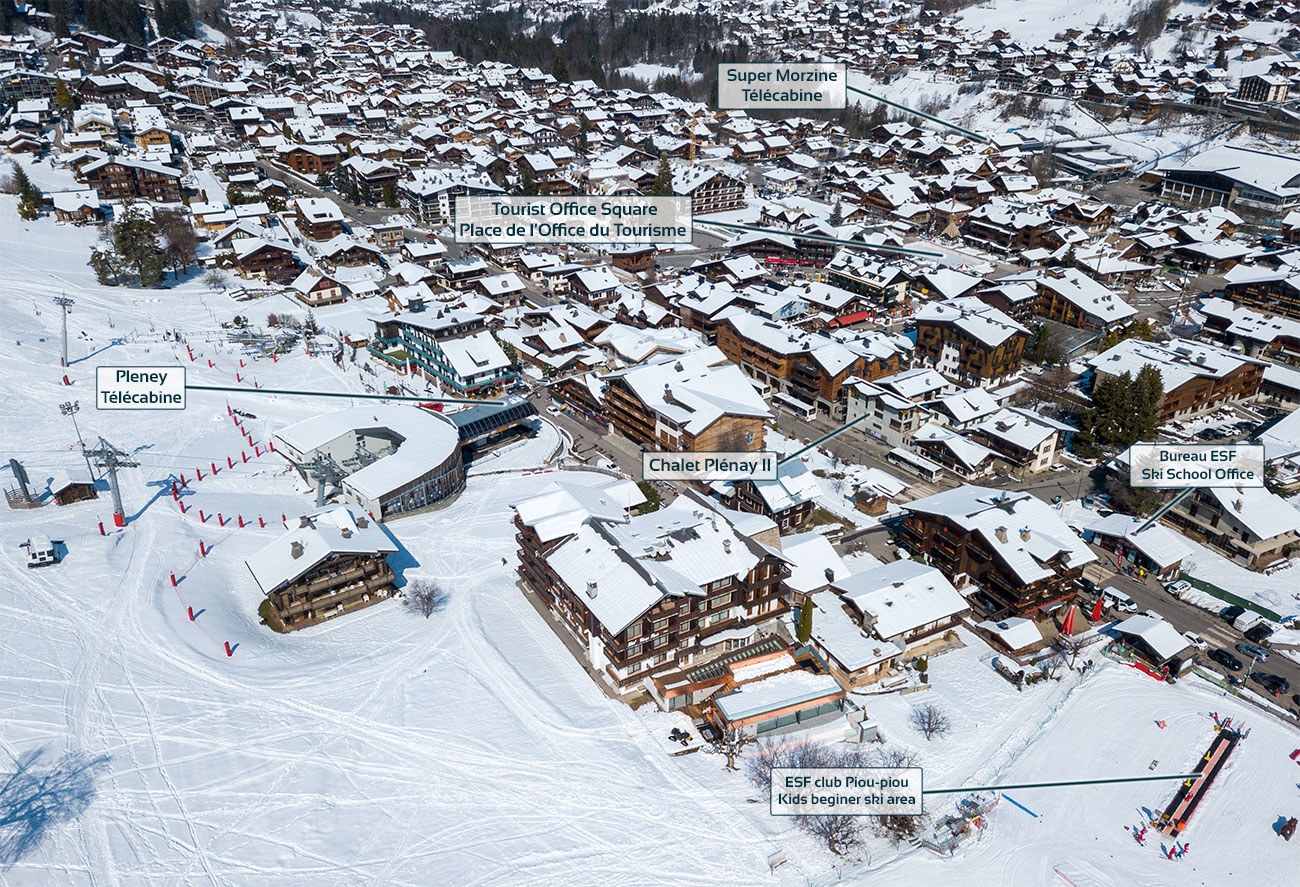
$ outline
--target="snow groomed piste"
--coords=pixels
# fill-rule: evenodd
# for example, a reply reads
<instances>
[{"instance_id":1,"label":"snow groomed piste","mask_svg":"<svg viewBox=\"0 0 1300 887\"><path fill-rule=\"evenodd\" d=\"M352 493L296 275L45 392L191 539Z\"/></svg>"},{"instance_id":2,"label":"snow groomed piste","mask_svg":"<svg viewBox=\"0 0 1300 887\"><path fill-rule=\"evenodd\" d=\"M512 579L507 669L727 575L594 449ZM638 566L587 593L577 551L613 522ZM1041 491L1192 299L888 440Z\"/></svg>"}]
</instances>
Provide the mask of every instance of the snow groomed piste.
<instances>
[{"instance_id":1,"label":"snow groomed piste","mask_svg":"<svg viewBox=\"0 0 1300 887\"><path fill-rule=\"evenodd\" d=\"M1232 727L1232 719L1228 718L1219 727L1206 753L1198 762L1194 771L1199 775L1181 783L1172 800L1155 824L1161 832L1176 839L1185 828L1237 745L1245 737L1241 729Z\"/></svg>"}]
</instances>

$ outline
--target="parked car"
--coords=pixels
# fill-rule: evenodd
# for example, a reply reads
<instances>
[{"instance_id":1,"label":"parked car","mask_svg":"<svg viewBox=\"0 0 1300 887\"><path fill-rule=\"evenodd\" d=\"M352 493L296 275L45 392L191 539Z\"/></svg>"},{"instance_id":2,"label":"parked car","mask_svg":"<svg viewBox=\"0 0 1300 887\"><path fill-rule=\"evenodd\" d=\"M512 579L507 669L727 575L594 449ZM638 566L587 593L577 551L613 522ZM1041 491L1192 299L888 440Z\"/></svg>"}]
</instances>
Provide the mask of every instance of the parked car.
<instances>
[{"instance_id":1,"label":"parked car","mask_svg":"<svg viewBox=\"0 0 1300 887\"><path fill-rule=\"evenodd\" d=\"M1130 613L1138 612L1138 606L1132 598L1117 588L1108 587L1101 590L1100 594L1107 607Z\"/></svg>"},{"instance_id":2,"label":"parked car","mask_svg":"<svg viewBox=\"0 0 1300 887\"><path fill-rule=\"evenodd\" d=\"M1177 597L1181 598L1183 594L1188 591L1192 590L1193 586L1185 580L1178 580L1167 583L1164 587L1167 592Z\"/></svg>"},{"instance_id":3,"label":"parked car","mask_svg":"<svg viewBox=\"0 0 1300 887\"><path fill-rule=\"evenodd\" d=\"M1208 646L1207 642L1198 634L1189 631L1183 632L1183 636L1193 647L1199 651L1203 651L1207 650Z\"/></svg>"},{"instance_id":4,"label":"parked car","mask_svg":"<svg viewBox=\"0 0 1300 887\"><path fill-rule=\"evenodd\" d=\"M1289 691L1289 681L1285 678L1281 676L1266 672L1254 672L1250 674L1250 679L1257 683L1267 691L1276 695Z\"/></svg>"},{"instance_id":5,"label":"parked car","mask_svg":"<svg viewBox=\"0 0 1300 887\"><path fill-rule=\"evenodd\" d=\"M1096 596L1099 590L1099 586L1092 580L1085 577L1081 577L1077 579L1077 581L1081 588L1085 591Z\"/></svg>"},{"instance_id":6,"label":"parked car","mask_svg":"<svg viewBox=\"0 0 1300 887\"><path fill-rule=\"evenodd\" d=\"M1244 607L1237 605L1232 605L1222 609L1218 615L1230 624L1246 612Z\"/></svg>"},{"instance_id":7,"label":"parked car","mask_svg":"<svg viewBox=\"0 0 1300 887\"><path fill-rule=\"evenodd\" d=\"M1222 649L1216 649L1208 653L1208 658L1213 661L1232 671L1240 671L1243 667L1242 662L1229 651Z\"/></svg>"},{"instance_id":8,"label":"parked car","mask_svg":"<svg viewBox=\"0 0 1300 887\"><path fill-rule=\"evenodd\" d=\"M1265 622L1260 622L1244 633L1247 640L1255 644L1265 644L1272 635L1273 631L1273 627Z\"/></svg>"},{"instance_id":9,"label":"parked car","mask_svg":"<svg viewBox=\"0 0 1300 887\"><path fill-rule=\"evenodd\" d=\"M1251 643L1239 643L1234 646L1237 651L1262 663L1267 661L1269 657L1268 651L1263 648Z\"/></svg>"},{"instance_id":10,"label":"parked car","mask_svg":"<svg viewBox=\"0 0 1300 887\"><path fill-rule=\"evenodd\" d=\"M546 410L549 414L554 415L560 415L563 411L558 407L553 405L547 407Z\"/></svg>"}]
</instances>

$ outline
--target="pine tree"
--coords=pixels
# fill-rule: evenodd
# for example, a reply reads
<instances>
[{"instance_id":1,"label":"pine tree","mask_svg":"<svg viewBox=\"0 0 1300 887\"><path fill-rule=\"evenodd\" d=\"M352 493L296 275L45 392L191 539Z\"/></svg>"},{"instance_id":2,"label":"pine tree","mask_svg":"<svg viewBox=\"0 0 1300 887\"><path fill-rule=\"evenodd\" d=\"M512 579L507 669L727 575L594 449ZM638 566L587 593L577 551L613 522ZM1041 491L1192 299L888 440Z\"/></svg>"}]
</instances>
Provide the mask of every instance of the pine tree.
<instances>
[{"instance_id":1,"label":"pine tree","mask_svg":"<svg viewBox=\"0 0 1300 887\"><path fill-rule=\"evenodd\" d=\"M658 168L650 190L650 196L670 196L674 195L673 186L672 172L667 153L660 153Z\"/></svg>"},{"instance_id":2,"label":"pine tree","mask_svg":"<svg viewBox=\"0 0 1300 887\"><path fill-rule=\"evenodd\" d=\"M797 640L801 643L808 643L811 636L813 616L813 603L810 597L805 597L799 612L796 634Z\"/></svg>"},{"instance_id":3,"label":"pine tree","mask_svg":"<svg viewBox=\"0 0 1300 887\"><path fill-rule=\"evenodd\" d=\"M39 214L39 205L31 196L24 196L18 201L17 211L20 218L27 221L35 220Z\"/></svg>"},{"instance_id":4,"label":"pine tree","mask_svg":"<svg viewBox=\"0 0 1300 887\"><path fill-rule=\"evenodd\" d=\"M135 276L139 286L154 287L162 283L165 260L165 252L159 242L157 224L134 205L128 203L112 230L112 252L116 258L110 257L110 262L120 269L127 270ZM96 257L92 251L92 268Z\"/></svg>"},{"instance_id":5,"label":"pine tree","mask_svg":"<svg viewBox=\"0 0 1300 887\"><path fill-rule=\"evenodd\" d=\"M517 194L524 196L533 196L538 194L539 189L534 175L530 166L526 165L521 167L521 176Z\"/></svg>"},{"instance_id":6,"label":"pine tree","mask_svg":"<svg viewBox=\"0 0 1300 887\"><path fill-rule=\"evenodd\" d=\"M66 115L77 108L77 101L72 94L65 81L61 79L56 82L54 98L54 103L61 113Z\"/></svg>"},{"instance_id":7,"label":"pine tree","mask_svg":"<svg viewBox=\"0 0 1300 887\"><path fill-rule=\"evenodd\" d=\"M396 208L399 206L396 188L393 183L389 182L384 184L382 191L382 202L384 207L389 208Z\"/></svg>"},{"instance_id":8,"label":"pine tree","mask_svg":"<svg viewBox=\"0 0 1300 887\"><path fill-rule=\"evenodd\" d=\"M24 167L18 164L14 164L14 170L10 177L7 188L8 192L18 196L22 200L27 200L39 202L42 193L31 181Z\"/></svg>"},{"instance_id":9,"label":"pine tree","mask_svg":"<svg viewBox=\"0 0 1300 887\"><path fill-rule=\"evenodd\" d=\"M837 227L843 224L844 216L842 202L838 197L832 208L828 221L831 226Z\"/></svg>"}]
</instances>

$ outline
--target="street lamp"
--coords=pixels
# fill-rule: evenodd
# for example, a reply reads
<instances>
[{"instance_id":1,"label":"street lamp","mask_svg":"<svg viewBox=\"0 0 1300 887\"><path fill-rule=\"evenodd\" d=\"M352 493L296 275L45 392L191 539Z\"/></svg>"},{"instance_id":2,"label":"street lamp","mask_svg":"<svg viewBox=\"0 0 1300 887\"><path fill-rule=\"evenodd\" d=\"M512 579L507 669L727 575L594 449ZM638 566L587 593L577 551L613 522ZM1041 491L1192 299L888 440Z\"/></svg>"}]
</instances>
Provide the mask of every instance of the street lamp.
<instances>
[{"instance_id":1,"label":"street lamp","mask_svg":"<svg viewBox=\"0 0 1300 887\"><path fill-rule=\"evenodd\" d=\"M75 417L79 409L79 401L69 401L60 405L60 414L70 417L74 425L74 429L77 435L79 445L86 461L88 471L93 483L94 477L94 472L81 435L77 421Z\"/></svg>"}]
</instances>

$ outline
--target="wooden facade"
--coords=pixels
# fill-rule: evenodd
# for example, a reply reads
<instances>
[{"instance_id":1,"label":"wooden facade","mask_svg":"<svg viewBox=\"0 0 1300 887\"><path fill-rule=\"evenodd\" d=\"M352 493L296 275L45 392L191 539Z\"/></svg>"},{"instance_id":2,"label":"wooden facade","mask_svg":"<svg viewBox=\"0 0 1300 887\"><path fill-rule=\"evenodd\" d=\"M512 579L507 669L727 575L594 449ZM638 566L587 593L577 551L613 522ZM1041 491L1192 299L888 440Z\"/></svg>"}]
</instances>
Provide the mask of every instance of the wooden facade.
<instances>
[{"instance_id":1,"label":"wooden facade","mask_svg":"<svg viewBox=\"0 0 1300 887\"><path fill-rule=\"evenodd\" d=\"M266 595L286 630L300 629L339 615L366 607L392 596L395 576L384 555L353 555L337 554L324 560L295 580Z\"/></svg>"}]
</instances>

